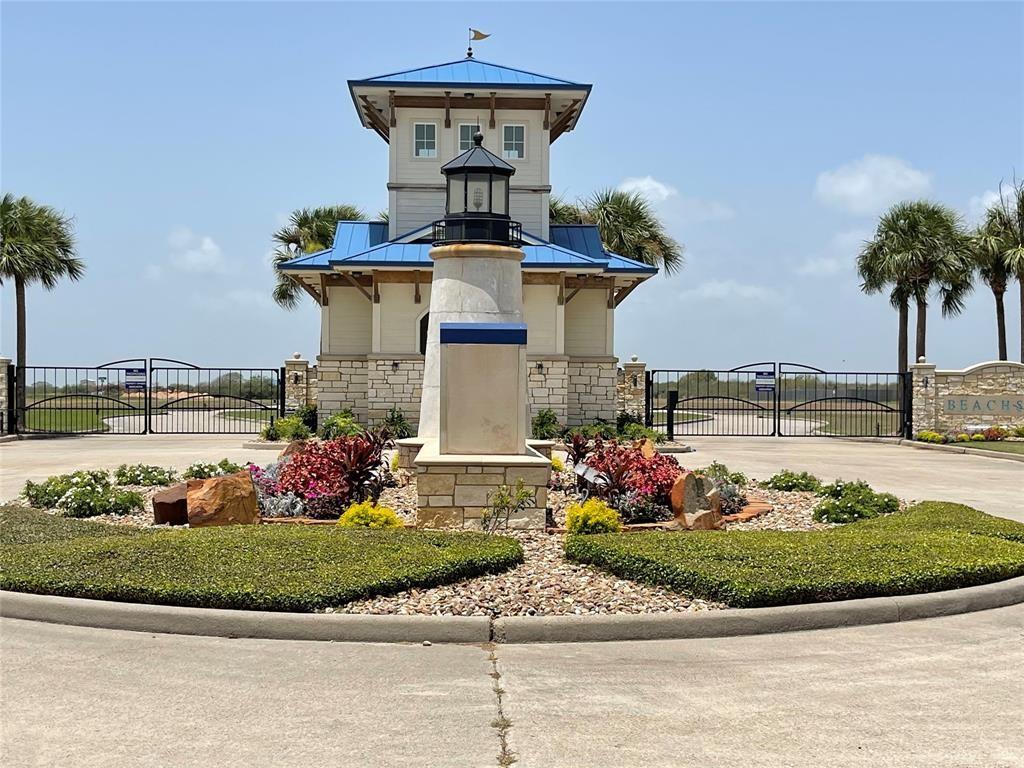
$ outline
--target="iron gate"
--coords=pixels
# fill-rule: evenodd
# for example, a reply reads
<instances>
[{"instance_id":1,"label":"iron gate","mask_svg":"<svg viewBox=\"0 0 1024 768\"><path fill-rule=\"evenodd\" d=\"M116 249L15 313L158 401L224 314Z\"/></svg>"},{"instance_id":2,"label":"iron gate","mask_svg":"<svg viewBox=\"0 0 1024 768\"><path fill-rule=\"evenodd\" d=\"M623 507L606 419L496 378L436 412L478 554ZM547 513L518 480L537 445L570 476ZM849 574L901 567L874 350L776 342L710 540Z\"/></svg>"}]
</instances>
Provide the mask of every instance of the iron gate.
<instances>
[{"instance_id":1,"label":"iron gate","mask_svg":"<svg viewBox=\"0 0 1024 768\"><path fill-rule=\"evenodd\" d=\"M267 424L284 413L284 368L202 367L172 359L150 358L121 360L99 366L27 366L21 369L9 368L9 378L14 379L11 396L19 385L25 390L25 407L19 412L13 408L8 430L50 435L175 433L182 434L256 434Z\"/></svg>"},{"instance_id":2,"label":"iron gate","mask_svg":"<svg viewBox=\"0 0 1024 768\"><path fill-rule=\"evenodd\" d=\"M725 370L700 369L688 370L649 370L646 374L645 423L673 438L680 436L824 436L847 437L908 437L911 433L911 390L909 374L886 372L832 372L795 363L762 362Z\"/></svg>"}]
</instances>

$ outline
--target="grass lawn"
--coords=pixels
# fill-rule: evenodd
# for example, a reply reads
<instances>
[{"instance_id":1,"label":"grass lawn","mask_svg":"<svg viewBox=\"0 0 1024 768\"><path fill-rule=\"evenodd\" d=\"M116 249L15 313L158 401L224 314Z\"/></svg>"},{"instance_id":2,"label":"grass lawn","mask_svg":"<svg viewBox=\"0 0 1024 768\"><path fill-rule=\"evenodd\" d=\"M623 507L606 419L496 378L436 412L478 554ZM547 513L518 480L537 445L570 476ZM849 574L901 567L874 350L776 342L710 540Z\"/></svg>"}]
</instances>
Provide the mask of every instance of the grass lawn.
<instances>
[{"instance_id":1,"label":"grass lawn","mask_svg":"<svg viewBox=\"0 0 1024 768\"><path fill-rule=\"evenodd\" d=\"M224 418L230 420L252 421L265 422L269 421L274 412L270 410L255 410L225 410L219 414Z\"/></svg>"},{"instance_id":2,"label":"grass lawn","mask_svg":"<svg viewBox=\"0 0 1024 768\"><path fill-rule=\"evenodd\" d=\"M1024 441L983 441L974 442L954 443L956 445L962 446L966 448L979 449L1018 454L1024 455Z\"/></svg>"},{"instance_id":3,"label":"grass lawn","mask_svg":"<svg viewBox=\"0 0 1024 768\"><path fill-rule=\"evenodd\" d=\"M903 512L820 532L734 532L607 534L568 537L565 552L570 559L594 565L621 577L662 585L701 598L724 602L735 607L755 607L927 592L986 583L1024 575L1024 524L990 516L962 505L927 501Z\"/></svg>"},{"instance_id":4,"label":"grass lawn","mask_svg":"<svg viewBox=\"0 0 1024 768\"><path fill-rule=\"evenodd\" d=\"M380 531L343 529L332 526L244 526L150 531L77 520L65 520L25 508L0 507L0 589L110 600L188 606L283 611L310 611L414 587L426 587L507 569L523 561L521 545L512 538L474 533L400 530Z\"/></svg>"},{"instance_id":5,"label":"grass lawn","mask_svg":"<svg viewBox=\"0 0 1024 768\"><path fill-rule=\"evenodd\" d=\"M129 415L126 412L114 409L101 409L98 413L91 409L80 410L72 409L48 410L37 410L27 409L25 415L25 425L28 430L51 432L100 432L109 431L109 426L102 420L106 417Z\"/></svg>"}]
</instances>

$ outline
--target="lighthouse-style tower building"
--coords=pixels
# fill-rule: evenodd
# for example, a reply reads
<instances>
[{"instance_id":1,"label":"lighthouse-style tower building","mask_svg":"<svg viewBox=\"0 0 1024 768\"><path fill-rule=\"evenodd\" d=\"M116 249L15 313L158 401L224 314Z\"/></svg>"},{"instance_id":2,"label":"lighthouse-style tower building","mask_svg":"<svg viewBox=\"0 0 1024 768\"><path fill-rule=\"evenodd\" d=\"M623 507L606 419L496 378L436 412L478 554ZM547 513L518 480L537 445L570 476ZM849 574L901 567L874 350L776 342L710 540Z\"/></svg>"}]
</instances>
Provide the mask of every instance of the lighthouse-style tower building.
<instances>
[{"instance_id":1,"label":"lighthouse-style tower building","mask_svg":"<svg viewBox=\"0 0 1024 768\"><path fill-rule=\"evenodd\" d=\"M435 223L446 218L449 190L442 167L478 144L510 169L505 214L520 225L522 320L528 329L525 351L528 415L549 407L566 426L615 418L617 360L614 355L614 311L638 285L656 273L656 269L606 251L595 226L549 223L551 145L576 128L592 91L589 85L470 58L348 82L349 91L360 122L386 142L389 159L387 221L338 222L332 247L283 262L278 268L298 281L322 308L318 368L318 407L323 416L348 408L364 423L378 424L392 407L398 407L414 425L419 425L430 320Z\"/></svg>"}]
</instances>

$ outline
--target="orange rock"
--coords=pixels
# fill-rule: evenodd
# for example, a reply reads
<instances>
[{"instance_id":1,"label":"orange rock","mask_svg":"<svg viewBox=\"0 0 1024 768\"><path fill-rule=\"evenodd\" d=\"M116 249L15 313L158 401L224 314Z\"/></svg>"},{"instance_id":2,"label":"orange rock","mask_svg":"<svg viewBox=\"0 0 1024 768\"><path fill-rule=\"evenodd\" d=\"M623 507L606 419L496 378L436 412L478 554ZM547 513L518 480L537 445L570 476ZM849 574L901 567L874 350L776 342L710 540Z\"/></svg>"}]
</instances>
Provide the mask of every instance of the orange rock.
<instances>
[{"instance_id":1,"label":"orange rock","mask_svg":"<svg viewBox=\"0 0 1024 768\"><path fill-rule=\"evenodd\" d=\"M288 443L288 444L280 453L278 457L279 461L295 454L300 453L305 450L307 444L307 440L296 440Z\"/></svg>"},{"instance_id":2,"label":"orange rock","mask_svg":"<svg viewBox=\"0 0 1024 768\"><path fill-rule=\"evenodd\" d=\"M186 492L186 483L181 483L160 491L153 496L152 503L155 524L184 525L188 523Z\"/></svg>"},{"instance_id":3,"label":"orange rock","mask_svg":"<svg viewBox=\"0 0 1024 768\"><path fill-rule=\"evenodd\" d=\"M191 527L215 526L239 524L254 524L260 521L255 488L248 470L234 474L202 480L188 480L186 489L188 522Z\"/></svg>"},{"instance_id":4,"label":"orange rock","mask_svg":"<svg viewBox=\"0 0 1024 768\"><path fill-rule=\"evenodd\" d=\"M688 530L713 530L721 528L723 525L722 515L717 511L709 509L700 511L694 514L685 514L684 519Z\"/></svg>"},{"instance_id":5,"label":"orange rock","mask_svg":"<svg viewBox=\"0 0 1024 768\"><path fill-rule=\"evenodd\" d=\"M640 450L641 453L644 458L649 459L653 457L657 452L653 441L648 438L644 438L635 442L634 447Z\"/></svg>"}]
</instances>

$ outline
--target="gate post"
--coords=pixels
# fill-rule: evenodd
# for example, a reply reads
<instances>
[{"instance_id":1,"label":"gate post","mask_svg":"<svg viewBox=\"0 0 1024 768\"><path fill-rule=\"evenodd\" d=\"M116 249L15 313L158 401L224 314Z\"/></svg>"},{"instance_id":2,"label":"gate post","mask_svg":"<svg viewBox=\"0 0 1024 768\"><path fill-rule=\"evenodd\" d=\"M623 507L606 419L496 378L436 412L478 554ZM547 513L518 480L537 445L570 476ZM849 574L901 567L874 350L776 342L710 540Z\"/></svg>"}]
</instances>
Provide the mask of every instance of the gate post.
<instances>
[{"instance_id":1,"label":"gate post","mask_svg":"<svg viewBox=\"0 0 1024 768\"><path fill-rule=\"evenodd\" d=\"M8 358L0 358L0 434L12 434L16 432L15 416L14 412L15 404L15 382L16 378L15 367Z\"/></svg>"},{"instance_id":2,"label":"gate post","mask_svg":"<svg viewBox=\"0 0 1024 768\"><path fill-rule=\"evenodd\" d=\"M653 391L652 371L644 371L645 380L644 389L644 396L645 400L644 407L644 423L647 428L652 428L653 418L653 403L652 399Z\"/></svg>"},{"instance_id":3,"label":"gate post","mask_svg":"<svg viewBox=\"0 0 1024 768\"><path fill-rule=\"evenodd\" d=\"M674 440L674 412L677 406L679 394L677 390L671 390L667 392L666 413L666 426L667 438L670 442Z\"/></svg>"},{"instance_id":4,"label":"gate post","mask_svg":"<svg viewBox=\"0 0 1024 768\"><path fill-rule=\"evenodd\" d=\"M287 384L286 371L286 367L280 367L278 374L278 416L281 417L285 416L286 410L286 390Z\"/></svg>"}]
</instances>

